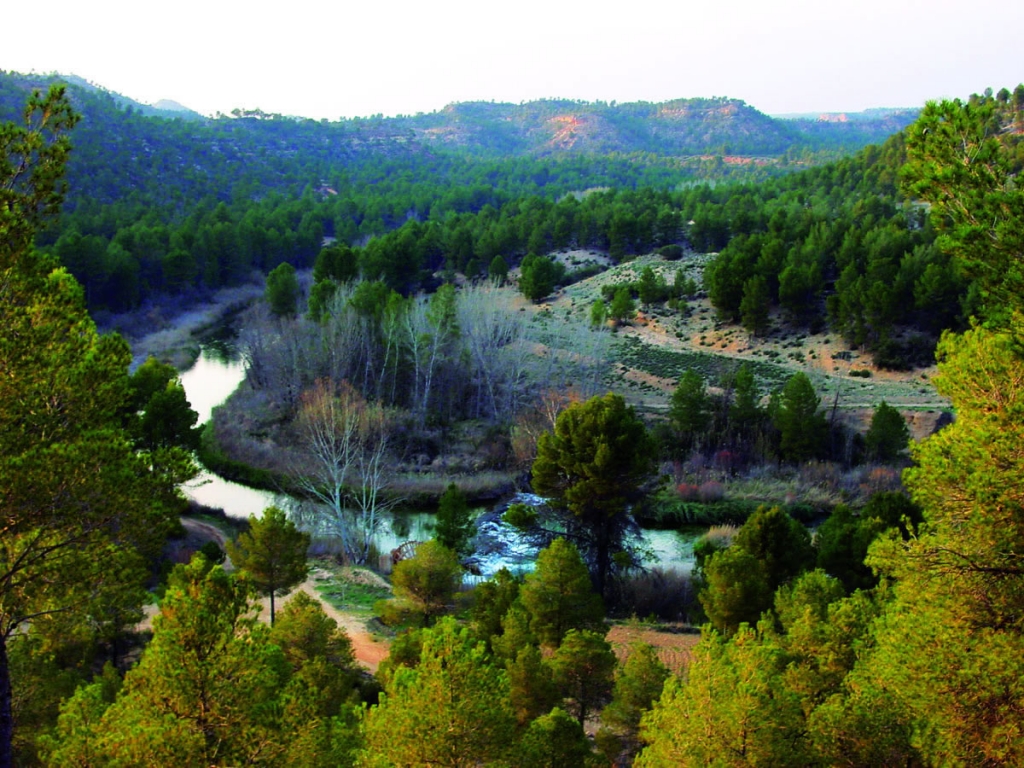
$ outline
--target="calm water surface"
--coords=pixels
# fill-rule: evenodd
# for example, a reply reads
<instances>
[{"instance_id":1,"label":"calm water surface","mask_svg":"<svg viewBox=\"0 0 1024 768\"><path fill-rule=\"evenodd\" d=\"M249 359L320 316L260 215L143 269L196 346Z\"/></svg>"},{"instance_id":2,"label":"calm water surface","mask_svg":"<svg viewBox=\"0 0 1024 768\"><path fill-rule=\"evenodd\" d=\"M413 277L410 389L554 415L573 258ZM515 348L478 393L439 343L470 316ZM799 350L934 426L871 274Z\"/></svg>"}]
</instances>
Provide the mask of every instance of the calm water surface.
<instances>
[{"instance_id":1,"label":"calm water surface","mask_svg":"<svg viewBox=\"0 0 1024 768\"><path fill-rule=\"evenodd\" d=\"M199 357L191 368L181 374L181 381L192 407L198 412L200 424L209 421L214 408L223 403L245 379L245 362L230 342L217 341L204 345ZM223 509L228 516L243 518L260 514L267 506L276 505L287 508L290 499L286 496L232 482L204 469L200 476L185 486L185 495L203 505ZM689 572L693 564L693 544L703 531L694 529L685 531L644 530L643 545L654 555L648 564ZM432 536L433 515L419 512L396 512L389 516L377 541L378 551L386 552L409 540L426 540ZM490 573L506 564L499 559L487 562L486 570Z\"/></svg>"}]
</instances>

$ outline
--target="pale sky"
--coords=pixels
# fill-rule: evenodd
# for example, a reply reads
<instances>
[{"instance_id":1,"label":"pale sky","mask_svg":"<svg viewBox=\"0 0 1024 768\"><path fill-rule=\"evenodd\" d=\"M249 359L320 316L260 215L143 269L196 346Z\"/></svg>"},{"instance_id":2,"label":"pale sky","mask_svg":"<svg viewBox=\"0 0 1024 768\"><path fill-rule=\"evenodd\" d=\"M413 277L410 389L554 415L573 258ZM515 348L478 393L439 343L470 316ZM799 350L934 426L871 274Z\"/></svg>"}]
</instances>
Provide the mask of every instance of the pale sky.
<instances>
[{"instance_id":1,"label":"pale sky","mask_svg":"<svg viewBox=\"0 0 1024 768\"><path fill-rule=\"evenodd\" d=\"M451 102L477 100L519 102L548 97L627 102L715 96L738 97L767 114L858 110L873 107L916 107L931 99L962 96L1024 82L1024 57L1019 30L1024 29L1024 3L1019 0L704 0L618 0L522 0L510 2L482 0L293 0L272 4L255 0L56 0L37 3L7 1L1 13L0 70L71 73L145 103L170 98L206 115L244 107L317 119L436 111Z\"/></svg>"}]
</instances>

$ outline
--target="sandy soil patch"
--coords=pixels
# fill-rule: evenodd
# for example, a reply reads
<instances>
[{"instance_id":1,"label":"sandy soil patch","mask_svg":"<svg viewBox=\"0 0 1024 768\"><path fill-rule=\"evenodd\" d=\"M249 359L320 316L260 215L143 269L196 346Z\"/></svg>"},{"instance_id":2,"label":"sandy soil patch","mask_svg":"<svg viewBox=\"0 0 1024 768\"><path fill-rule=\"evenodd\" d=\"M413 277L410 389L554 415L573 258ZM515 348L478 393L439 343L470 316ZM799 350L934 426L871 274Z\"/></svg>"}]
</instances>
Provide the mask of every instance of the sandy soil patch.
<instances>
[{"instance_id":1,"label":"sandy soil patch","mask_svg":"<svg viewBox=\"0 0 1024 768\"><path fill-rule=\"evenodd\" d=\"M352 615L339 611L322 598L316 589L315 574L301 584L286 597L275 599L275 612L279 611L298 591L302 591L319 602L327 615L335 620L340 628L344 629L351 641L356 660L360 665L371 673L375 673L379 664L389 654L389 645L385 642L377 640L367 629L364 621ZM261 606L260 619L265 622L270 622L269 598L262 598L259 602Z\"/></svg>"},{"instance_id":2,"label":"sandy soil patch","mask_svg":"<svg viewBox=\"0 0 1024 768\"><path fill-rule=\"evenodd\" d=\"M719 322L708 298L701 294L687 301L687 311L681 314L662 307L642 308L634 321L617 329L617 339L633 337L648 345L671 351L698 353L771 364L785 370L807 372L823 394L822 407L831 407L838 392L838 413L844 422L865 431L874 408L883 400L900 410L908 420L915 439L931 433L942 411L949 409L949 402L937 394L931 382L936 366L908 371L886 371L875 366L870 355L860 350L850 350L840 337L828 331L812 334L804 330L785 331L784 317L776 310L770 321L776 332L766 337L754 337L736 325ZM671 285L678 269L700 285L707 256L691 254L678 261L667 261L653 253L609 268L605 272L563 289L533 311L549 310L556 319L568 312L586 323L591 305L601 294L601 286L634 280L648 264ZM617 371L637 386L622 393L633 402L651 411L663 411L678 381L635 368ZM871 372L867 377L850 376L854 372Z\"/></svg>"}]
</instances>

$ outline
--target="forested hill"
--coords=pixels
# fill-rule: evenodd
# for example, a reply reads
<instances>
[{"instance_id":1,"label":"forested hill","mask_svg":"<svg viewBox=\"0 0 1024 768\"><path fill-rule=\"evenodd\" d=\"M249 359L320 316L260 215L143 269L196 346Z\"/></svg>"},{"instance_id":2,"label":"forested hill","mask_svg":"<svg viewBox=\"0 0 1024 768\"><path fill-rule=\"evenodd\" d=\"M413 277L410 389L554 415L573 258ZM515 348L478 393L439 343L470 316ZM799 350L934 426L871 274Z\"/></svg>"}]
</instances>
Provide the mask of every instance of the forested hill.
<instances>
[{"instance_id":1,"label":"forested hill","mask_svg":"<svg viewBox=\"0 0 1024 768\"><path fill-rule=\"evenodd\" d=\"M669 244L719 252L737 235L756 235L770 227L765 211L785 208L790 227L772 233L787 251L807 238L806 222L817 221L843 239L832 212L847 199L889 197L899 158L861 153L838 164L822 164L869 139L879 141L911 118L911 113L884 111L845 120L775 120L735 99L690 99L657 104L610 104L547 100L518 106L487 103L458 104L429 115L330 122L296 119L251 111L210 119L154 110L72 77L67 84L70 103L82 117L71 136L73 149L67 172L69 191L62 219L37 237L37 245L53 251L83 285L91 308L118 312L137 308L154 295L185 295L234 284L286 261L298 267L311 265L326 236L359 249L360 273L405 293L431 284L439 269L477 276L498 256L513 267L525 256L571 246L607 251L616 261ZM0 119L18 119L29 91L47 84L44 77L0 73ZM813 310L839 274L826 263L800 295ZM785 258L762 268L772 301L787 303L789 284L774 273L789 262ZM730 286L719 280L713 290L720 313L735 314ZM573 192L608 189L584 202ZM815 164L809 175L790 171ZM804 207L811 197L818 202L814 212ZM885 219L897 214L890 199ZM746 184L773 179L761 189ZM749 279L749 269L730 270ZM738 181L745 185L696 183ZM729 251L720 262L733 264Z\"/></svg>"},{"instance_id":2,"label":"forested hill","mask_svg":"<svg viewBox=\"0 0 1024 768\"><path fill-rule=\"evenodd\" d=\"M478 155L496 151L543 155L564 152L646 152L668 156L712 154L750 156L776 156L801 150L855 150L871 143L879 143L912 122L918 110L881 111L855 119L783 120L769 117L736 98L691 98L659 103L592 103L563 100L541 100L518 105L479 102L454 104L432 114L395 118L396 123L410 128L419 140L463 148Z\"/></svg>"},{"instance_id":3,"label":"forested hill","mask_svg":"<svg viewBox=\"0 0 1024 768\"><path fill-rule=\"evenodd\" d=\"M569 161L602 157L579 181L585 185L647 186L652 168L658 181L671 182L684 178L727 178L746 166L746 175L772 173L800 158L825 159L880 142L912 121L916 110L890 111L850 120L776 120L733 98L685 99L662 103L616 104L547 100L518 105L477 102L451 105L434 113L392 118L372 117L331 122L285 117L256 110L236 110L233 115L198 119L195 113L155 109L71 77L65 79L72 104L83 118L73 137L75 150L68 169L70 210L83 198L109 203L140 194L147 205L184 205L208 195L223 201L275 191L299 195L307 185L334 184L337 171L384 160L425 163L436 177L438 152L447 159ZM55 78L0 72L0 120L18 119L29 90L44 87ZM528 180L544 187L551 171L544 171L539 180L531 167ZM625 170L608 171L612 155ZM515 180L502 168L505 184Z\"/></svg>"}]
</instances>

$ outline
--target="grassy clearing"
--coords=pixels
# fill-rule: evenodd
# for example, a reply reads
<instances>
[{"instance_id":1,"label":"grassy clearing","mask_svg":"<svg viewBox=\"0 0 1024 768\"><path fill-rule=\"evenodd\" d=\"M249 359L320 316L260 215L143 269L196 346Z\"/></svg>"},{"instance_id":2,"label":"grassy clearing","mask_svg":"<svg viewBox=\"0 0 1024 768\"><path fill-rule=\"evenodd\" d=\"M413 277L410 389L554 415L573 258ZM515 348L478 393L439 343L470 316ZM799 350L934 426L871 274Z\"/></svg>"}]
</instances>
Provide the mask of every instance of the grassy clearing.
<instances>
[{"instance_id":1,"label":"grassy clearing","mask_svg":"<svg viewBox=\"0 0 1024 768\"><path fill-rule=\"evenodd\" d=\"M764 465L754 467L738 475L731 475L691 459L686 465L677 465L671 485L651 494L633 512L643 527L668 530L690 525L741 524L760 506L779 506L798 521L809 523L827 516L839 503L860 508L874 493L899 490L901 486L901 467L867 464L846 469L834 462L810 462L798 467Z\"/></svg>"},{"instance_id":2,"label":"grassy clearing","mask_svg":"<svg viewBox=\"0 0 1024 768\"><path fill-rule=\"evenodd\" d=\"M671 349L652 345L634 336L625 336L620 339L616 345L621 365L655 376L676 381L688 370L695 370L710 382L717 383L736 371L744 361L708 352L692 351L681 349ZM780 365L753 360L746 361L764 389L780 388L793 373Z\"/></svg>"},{"instance_id":3,"label":"grassy clearing","mask_svg":"<svg viewBox=\"0 0 1024 768\"><path fill-rule=\"evenodd\" d=\"M687 526L740 525L762 505L780 506L792 517L806 523L825 516L835 504L823 501L814 502L802 499L799 503L794 503L791 496L775 497L770 496L749 498L734 492L729 498L713 502L685 501L679 498L671 491L666 490L648 498L634 510L634 515L640 525L649 529L674 530Z\"/></svg>"},{"instance_id":4,"label":"grassy clearing","mask_svg":"<svg viewBox=\"0 0 1024 768\"><path fill-rule=\"evenodd\" d=\"M362 618L369 618L373 616L373 606L380 600L392 597L392 590L386 581L368 568L352 566L338 566L331 561L319 560L314 575L317 592L331 605L338 610Z\"/></svg>"},{"instance_id":5,"label":"grassy clearing","mask_svg":"<svg viewBox=\"0 0 1024 768\"><path fill-rule=\"evenodd\" d=\"M720 321L705 294L688 298L680 311L661 306L645 307L633 323L615 329L616 358L610 361L607 384L641 407L655 411L662 410L681 373L690 368L701 373L712 387L744 361L751 366L764 393L779 388L795 371L803 371L812 379L825 407L835 406L854 427L863 428L864 414L883 400L912 417L911 429L917 439L930 432L938 415L950 404L936 393L931 383L934 367L904 372L883 371L875 366L869 354L849 349L838 336L824 329L817 333L792 325L781 311L773 311L769 334L754 338L737 325ZM554 320L569 312L585 318L592 302L600 297L602 286L634 280L647 264L670 282L677 268L700 285L708 255L687 254L681 261L667 262L652 254L638 257L564 289L544 305L534 309Z\"/></svg>"}]
</instances>

